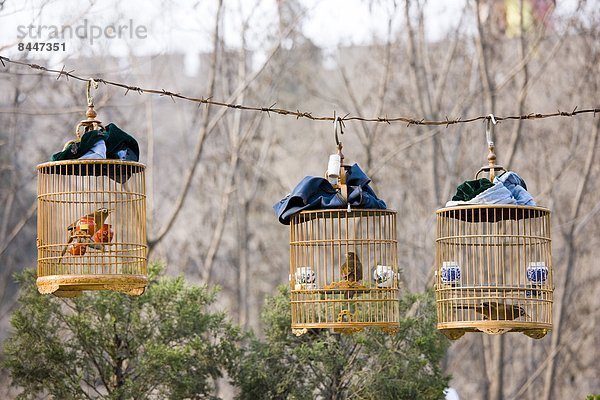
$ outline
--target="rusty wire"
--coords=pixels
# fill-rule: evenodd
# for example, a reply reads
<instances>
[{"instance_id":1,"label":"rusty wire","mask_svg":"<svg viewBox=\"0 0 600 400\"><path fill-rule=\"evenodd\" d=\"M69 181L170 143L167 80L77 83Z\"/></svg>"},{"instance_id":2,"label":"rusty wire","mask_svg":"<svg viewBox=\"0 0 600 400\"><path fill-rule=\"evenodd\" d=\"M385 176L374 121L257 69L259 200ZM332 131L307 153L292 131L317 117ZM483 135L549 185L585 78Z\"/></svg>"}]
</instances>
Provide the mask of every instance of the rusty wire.
<instances>
[{"instance_id":1,"label":"rusty wire","mask_svg":"<svg viewBox=\"0 0 600 400\"><path fill-rule=\"evenodd\" d=\"M74 70L67 70L65 65L59 70L51 69L40 65L11 59L0 55L0 62L5 68L7 63L30 67L31 69L43 71L45 73L58 74L57 81L63 76L86 82L93 81L107 85L126 89L125 96L131 91L137 92L138 94L149 93L170 97L173 101L180 99L196 103L241 110L265 112L269 117L271 113L299 118L304 118L315 121L359 121L391 124L399 121L408 125L445 126L490 119L489 115L485 115L466 118L450 118L446 116L445 120L428 120L424 118L414 118L402 116L391 117L385 116L370 117L366 118L347 114L342 117L336 116L315 116L310 112L305 112L298 110L289 110L275 107L276 103L268 107L260 106L252 106L241 104L227 103L209 98L188 96L163 89L149 89L108 80L98 77L85 78L74 74ZM521 115L495 116L496 121L513 120L534 120L555 117L571 117L581 114L593 113L595 118L596 113L600 112L600 107L581 109L576 106L570 111L558 111L550 113L532 113Z\"/></svg>"}]
</instances>

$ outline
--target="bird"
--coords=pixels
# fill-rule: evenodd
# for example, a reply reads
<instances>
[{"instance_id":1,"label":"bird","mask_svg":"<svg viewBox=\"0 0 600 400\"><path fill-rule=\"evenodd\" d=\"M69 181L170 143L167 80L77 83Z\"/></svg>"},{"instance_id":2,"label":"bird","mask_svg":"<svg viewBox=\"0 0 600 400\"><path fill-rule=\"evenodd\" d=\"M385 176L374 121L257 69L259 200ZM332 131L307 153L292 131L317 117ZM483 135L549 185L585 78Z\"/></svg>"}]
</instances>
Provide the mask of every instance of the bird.
<instances>
[{"instance_id":1,"label":"bird","mask_svg":"<svg viewBox=\"0 0 600 400\"><path fill-rule=\"evenodd\" d=\"M350 282L357 282L363 280L363 269L362 264L360 260L357 255L353 252L350 251L346 253L346 260L341 266L340 270L340 274L343 280ZM349 291L345 294L348 299L354 297L355 293L354 291Z\"/></svg>"},{"instance_id":2,"label":"bird","mask_svg":"<svg viewBox=\"0 0 600 400\"><path fill-rule=\"evenodd\" d=\"M104 223L112 211L111 209L102 207L93 212L81 217L66 228L68 237L67 240L67 244L63 249L61 253L61 261L64 256L70 244L77 238L79 242L92 242L91 238L97 230L101 229ZM73 254L76 255L83 255L84 251L79 254Z\"/></svg>"},{"instance_id":3,"label":"bird","mask_svg":"<svg viewBox=\"0 0 600 400\"><path fill-rule=\"evenodd\" d=\"M489 320L513 320L523 316L528 316L522 307L512 304L507 304L500 302L484 302L480 305L456 305L455 308L460 309L472 309L483 315L484 319Z\"/></svg>"},{"instance_id":4,"label":"bird","mask_svg":"<svg viewBox=\"0 0 600 400\"><path fill-rule=\"evenodd\" d=\"M357 255L353 252L350 251L346 253L346 261L342 265L340 269L341 276L344 280L357 282L363 280L363 275L362 264L360 260Z\"/></svg>"}]
</instances>

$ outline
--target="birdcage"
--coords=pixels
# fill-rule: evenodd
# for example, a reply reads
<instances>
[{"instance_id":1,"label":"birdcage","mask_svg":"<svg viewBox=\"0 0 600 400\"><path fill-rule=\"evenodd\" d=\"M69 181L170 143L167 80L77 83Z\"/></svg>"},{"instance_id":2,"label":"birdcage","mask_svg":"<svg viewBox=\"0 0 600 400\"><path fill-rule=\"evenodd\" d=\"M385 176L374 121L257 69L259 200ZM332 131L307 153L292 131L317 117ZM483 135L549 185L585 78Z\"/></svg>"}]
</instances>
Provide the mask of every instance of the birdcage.
<instances>
[{"instance_id":1,"label":"birdcage","mask_svg":"<svg viewBox=\"0 0 600 400\"><path fill-rule=\"evenodd\" d=\"M438 327L449 339L457 339L467 332L484 332L490 334L499 334L507 332L521 332L533 338L542 338L552 327L553 282L550 227L550 211L544 207L517 205L482 204L447 207L437 210L437 226L435 287L437 306ZM493 141L488 137L490 152L488 156L489 165L479 171L489 171L492 182L496 171L504 169L500 166L496 166Z\"/></svg>"},{"instance_id":2,"label":"birdcage","mask_svg":"<svg viewBox=\"0 0 600 400\"><path fill-rule=\"evenodd\" d=\"M147 285L147 262L145 191L145 166L138 162L107 159L78 159L43 163L37 166L38 174L38 236L37 240L38 260L38 273L37 284L39 292L45 294L51 293L61 297L75 297L85 290L112 290L140 296ZM88 84L88 119L79 124L87 129L101 129L90 100Z\"/></svg>"},{"instance_id":3,"label":"birdcage","mask_svg":"<svg viewBox=\"0 0 600 400\"><path fill-rule=\"evenodd\" d=\"M38 276L37 283L40 293L53 293L58 296L74 296L83 290L117 290L133 295L141 295L147 284L146 260L145 169L144 164L117 160L69 160L71 161L49 162L38 166Z\"/></svg>"},{"instance_id":4,"label":"birdcage","mask_svg":"<svg viewBox=\"0 0 600 400\"><path fill-rule=\"evenodd\" d=\"M331 328L343 332L357 331L365 327L378 327L393 331L399 326L399 291L396 230L396 212L389 210L354 209L349 212L345 209L303 211L292 218L290 225L290 267L292 330L300 335L310 328Z\"/></svg>"},{"instance_id":5,"label":"birdcage","mask_svg":"<svg viewBox=\"0 0 600 400\"><path fill-rule=\"evenodd\" d=\"M298 336L310 329L329 328L339 332L351 333L367 327L378 327L389 332L396 332L399 322L399 283L396 229L396 211L384 209L325 209L302 211L293 216L290 221L290 272L292 329ZM332 186L338 190L338 195L347 199L346 172L351 167L343 164L342 145L337 136L337 124L342 128L343 124L340 119L335 125L338 154L331 155L326 175Z\"/></svg>"}]
</instances>

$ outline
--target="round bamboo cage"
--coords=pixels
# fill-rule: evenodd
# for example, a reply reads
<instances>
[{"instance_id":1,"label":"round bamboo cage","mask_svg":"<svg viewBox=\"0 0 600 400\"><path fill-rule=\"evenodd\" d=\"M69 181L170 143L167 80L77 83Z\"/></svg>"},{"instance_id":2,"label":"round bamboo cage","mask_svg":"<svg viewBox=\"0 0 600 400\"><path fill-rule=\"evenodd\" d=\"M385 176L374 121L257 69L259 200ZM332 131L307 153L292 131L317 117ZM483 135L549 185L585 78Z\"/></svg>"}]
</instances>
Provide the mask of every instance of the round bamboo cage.
<instances>
[{"instance_id":1,"label":"round bamboo cage","mask_svg":"<svg viewBox=\"0 0 600 400\"><path fill-rule=\"evenodd\" d=\"M379 327L391 333L397 331L399 320L399 289L396 230L396 212L389 210L355 209L350 211L342 209L327 209L301 212L292 217L290 225L290 274L292 331L299 336L310 329L327 328L346 333L358 331L366 327Z\"/></svg>"},{"instance_id":2,"label":"round bamboo cage","mask_svg":"<svg viewBox=\"0 0 600 400\"><path fill-rule=\"evenodd\" d=\"M437 326L449 339L457 339L465 333L478 331L490 334L499 334L511 331L520 332L534 338L542 338L552 327L553 282L550 228L550 210L541 207L510 205L470 205L443 208L437 211L437 230L435 284L438 322Z\"/></svg>"},{"instance_id":3,"label":"round bamboo cage","mask_svg":"<svg viewBox=\"0 0 600 400\"><path fill-rule=\"evenodd\" d=\"M147 285L147 261L145 190L145 166L137 162L101 159L82 159L38 164L38 275L37 284L39 292L45 294L51 293L60 297L75 297L85 290L112 290L134 295L141 295Z\"/></svg>"}]
</instances>

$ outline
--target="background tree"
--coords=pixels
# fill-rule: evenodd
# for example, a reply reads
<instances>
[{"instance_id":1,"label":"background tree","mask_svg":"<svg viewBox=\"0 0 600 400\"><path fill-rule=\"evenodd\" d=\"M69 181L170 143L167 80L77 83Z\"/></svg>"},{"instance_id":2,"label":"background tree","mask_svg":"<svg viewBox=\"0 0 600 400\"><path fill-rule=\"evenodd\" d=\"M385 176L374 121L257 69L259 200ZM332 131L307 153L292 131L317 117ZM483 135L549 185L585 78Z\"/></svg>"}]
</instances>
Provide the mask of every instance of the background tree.
<instances>
[{"instance_id":1,"label":"background tree","mask_svg":"<svg viewBox=\"0 0 600 400\"><path fill-rule=\"evenodd\" d=\"M36 398L40 395L49 395L55 398L84 399L102 398L117 399L151 399L212 398L213 380L219 377L223 368L230 366L237 355L236 343L240 334L226 319L224 314L212 312L207 309L215 300L216 292L205 287L185 284L183 277L173 278L161 277L162 266L154 264L150 266L150 284L144 296L132 297L113 292L101 292L86 294L72 300L38 295L35 285L35 272L29 269L16 276L21 288L18 307L11 319L14 332L5 342L3 366L9 370L14 384L24 389L19 398Z\"/></svg>"},{"instance_id":2,"label":"background tree","mask_svg":"<svg viewBox=\"0 0 600 400\"><path fill-rule=\"evenodd\" d=\"M361 398L366 399L440 399L448 383L449 377L440 370L439 365L446 352L448 341L435 330L435 306L432 293L405 296L401 304L402 319L399 332L394 336L377 330L368 329L353 335L333 333L327 330L312 330L298 338L290 331L291 313L288 287L281 286L277 295L268 300L262 316L265 327L265 340L253 338L249 342L232 375L235 384L240 388L239 399L304 399L308 398L337 399Z\"/></svg>"}]
</instances>

